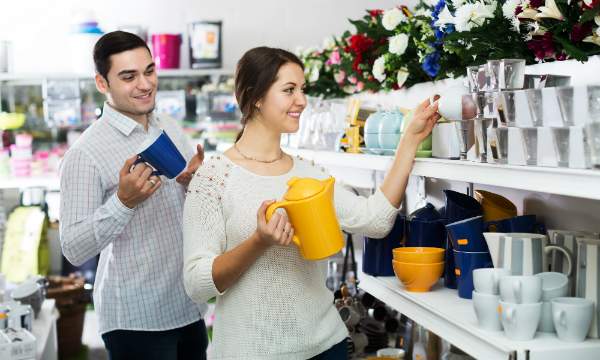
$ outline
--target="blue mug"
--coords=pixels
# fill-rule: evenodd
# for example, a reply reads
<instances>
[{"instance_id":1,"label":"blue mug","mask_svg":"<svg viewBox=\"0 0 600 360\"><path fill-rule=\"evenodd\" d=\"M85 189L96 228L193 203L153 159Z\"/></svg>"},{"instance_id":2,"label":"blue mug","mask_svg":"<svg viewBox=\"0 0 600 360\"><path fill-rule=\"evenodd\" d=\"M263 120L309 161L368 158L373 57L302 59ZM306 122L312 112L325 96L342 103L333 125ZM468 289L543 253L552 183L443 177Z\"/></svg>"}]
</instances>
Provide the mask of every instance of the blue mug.
<instances>
[{"instance_id":1,"label":"blue mug","mask_svg":"<svg viewBox=\"0 0 600 360\"><path fill-rule=\"evenodd\" d=\"M477 216L475 217L459 221L446 225L447 230L454 249L459 251L478 252L489 252L487 244L483 235L484 229L483 216Z\"/></svg>"},{"instance_id":2,"label":"blue mug","mask_svg":"<svg viewBox=\"0 0 600 360\"><path fill-rule=\"evenodd\" d=\"M445 216L448 220L448 223L451 223L473 217L483 215L483 210L479 202L469 195L450 190L444 190L446 198L445 209Z\"/></svg>"},{"instance_id":3,"label":"blue mug","mask_svg":"<svg viewBox=\"0 0 600 360\"><path fill-rule=\"evenodd\" d=\"M414 219L407 222L406 231L406 235L404 245L408 247L433 247L444 248L444 244L446 236L445 219L423 220Z\"/></svg>"},{"instance_id":4,"label":"blue mug","mask_svg":"<svg viewBox=\"0 0 600 360\"><path fill-rule=\"evenodd\" d=\"M536 215L523 215L514 217L495 221L486 222L484 227L486 232L515 233L539 233L544 234L545 232L542 225L536 222Z\"/></svg>"},{"instance_id":5,"label":"blue mug","mask_svg":"<svg viewBox=\"0 0 600 360\"><path fill-rule=\"evenodd\" d=\"M364 242L362 268L364 273L375 276L393 276L395 275L392 264L393 256L393 249L401 246L400 242L404 231L404 219L400 216L398 216L392 229L388 235L380 239L365 237Z\"/></svg>"},{"instance_id":6,"label":"blue mug","mask_svg":"<svg viewBox=\"0 0 600 360\"><path fill-rule=\"evenodd\" d=\"M146 141L140 146L141 151L138 151L138 158L135 163L136 164L143 162L151 166L156 170L151 174L157 176L162 175L171 179L179 175L186 167L186 161L175 145L164 130L159 130L148 134Z\"/></svg>"},{"instance_id":7,"label":"blue mug","mask_svg":"<svg viewBox=\"0 0 600 360\"><path fill-rule=\"evenodd\" d=\"M452 289L457 289L457 279L455 273L455 267L456 269L454 255L451 241L447 237L446 241L445 252L444 278L444 283L445 287Z\"/></svg>"},{"instance_id":8,"label":"blue mug","mask_svg":"<svg viewBox=\"0 0 600 360\"><path fill-rule=\"evenodd\" d=\"M455 273L457 278L459 298L471 299L474 288L473 279L473 270L481 268L492 268L493 266L491 256L489 252L466 252L454 250L455 264L456 264Z\"/></svg>"}]
</instances>

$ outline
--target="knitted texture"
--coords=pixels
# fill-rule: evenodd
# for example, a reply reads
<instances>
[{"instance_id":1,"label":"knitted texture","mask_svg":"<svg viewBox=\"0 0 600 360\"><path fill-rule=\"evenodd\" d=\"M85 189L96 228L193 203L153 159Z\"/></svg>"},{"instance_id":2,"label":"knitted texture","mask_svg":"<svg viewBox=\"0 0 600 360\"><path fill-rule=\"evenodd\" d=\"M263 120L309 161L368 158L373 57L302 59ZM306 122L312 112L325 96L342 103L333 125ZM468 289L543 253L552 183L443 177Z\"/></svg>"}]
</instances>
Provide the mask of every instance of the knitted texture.
<instances>
[{"instance_id":1,"label":"knitted texture","mask_svg":"<svg viewBox=\"0 0 600 360\"><path fill-rule=\"evenodd\" d=\"M325 286L327 260L311 261L302 258L296 246L272 246L241 276L237 282L223 293L218 292L212 278L212 263L217 256L236 247L251 236L257 227L256 213L262 202L269 199L280 199L287 190L287 182L292 176L324 179L329 176L324 169L298 157L294 158L294 165L288 173L278 176L260 176L240 167L221 155L207 159L190 184L184 208L184 283L187 294L197 303L202 303L216 296L216 303L212 350L209 356L214 359L305 359L315 356L341 341L349 335L333 304L333 295ZM368 198L358 196L337 183L334 190L335 207L341 227L350 233L361 233L375 238L385 236L392 227L397 211L379 190Z\"/></svg>"}]
</instances>

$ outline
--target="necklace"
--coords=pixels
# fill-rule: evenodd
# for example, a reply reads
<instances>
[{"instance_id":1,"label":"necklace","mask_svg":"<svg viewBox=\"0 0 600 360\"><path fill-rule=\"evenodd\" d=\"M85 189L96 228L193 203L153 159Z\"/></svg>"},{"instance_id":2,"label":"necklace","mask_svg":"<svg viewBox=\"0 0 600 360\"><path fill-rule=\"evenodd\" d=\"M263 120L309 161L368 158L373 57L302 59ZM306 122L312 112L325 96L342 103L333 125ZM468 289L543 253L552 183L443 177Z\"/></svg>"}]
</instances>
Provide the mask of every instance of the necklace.
<instances>
[{"instance_id":1,"label":"necklace","mask_svg":"<svg viewBox=\"0 0 600 360\"><path fill-rule=\"evenodd\" d=\"M280 153L278 157L272 160L262 160L249 156L246 155L240 151L236 142L234 145L235 150L245 159L259 162L264 163L273 163L282 159L284 153L280 149Z\"/></svg>"}]
</instances>

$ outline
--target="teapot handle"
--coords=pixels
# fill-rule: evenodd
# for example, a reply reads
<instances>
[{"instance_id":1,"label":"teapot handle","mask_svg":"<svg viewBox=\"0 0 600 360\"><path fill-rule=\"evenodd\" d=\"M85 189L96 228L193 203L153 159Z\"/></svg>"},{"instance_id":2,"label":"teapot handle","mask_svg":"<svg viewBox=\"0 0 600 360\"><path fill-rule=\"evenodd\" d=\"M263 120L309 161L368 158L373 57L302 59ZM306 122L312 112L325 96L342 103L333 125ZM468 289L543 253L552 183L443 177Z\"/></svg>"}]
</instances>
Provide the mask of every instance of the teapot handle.
<instances>
[{"instance_id":1,"label":"teapot handle","mask_svg":"<svg viewBox=\"0 0 600 360\"><path fill-rule=\"evenodd\" d=\"M281 202L276 202L272 204L267 208L266 213L266 218L267 222L270 220L274 213L278 208L284 207L290 202L283 201L279 201ZM292 241L296 244L296 246L300 247L300 241L296 234L292 237Z\"/></svg>"}]
</instances>

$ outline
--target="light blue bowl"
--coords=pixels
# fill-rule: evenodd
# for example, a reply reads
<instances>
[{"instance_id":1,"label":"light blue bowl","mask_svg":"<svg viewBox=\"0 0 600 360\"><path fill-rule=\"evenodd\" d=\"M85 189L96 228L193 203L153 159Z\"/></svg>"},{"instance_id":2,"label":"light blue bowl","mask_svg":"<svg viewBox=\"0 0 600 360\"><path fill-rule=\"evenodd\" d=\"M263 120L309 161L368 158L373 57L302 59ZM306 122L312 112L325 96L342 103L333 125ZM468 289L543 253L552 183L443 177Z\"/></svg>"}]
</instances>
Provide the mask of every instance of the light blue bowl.
<instances>
[{"instance_id":1,"label":"light blue bowl","mask_svg":"<svg viewBox=\"0 0 600 360\"><path fill-rule=\"evenodd\" d=\"M379 147L379 142L378 133L365 133L364 136L365 144L367 148L372 149L378 149Z\"/></svg>"},{"instance_id":2,"label":"light blue bowl","mask_svg":"<svg viewBox=\"0 0 600 360\"><path fill-rule=\"evenodd\" d=\"M391 111L385 113L381 121L380 120L379 133L385 134L400 133L402 128L403 114L399 111Z\"/></svg>"},{"instance_id":3,"label":"light blue bowl","mask_svg":"<svg viewBox=\"0 0 600 360\"><path fill-rule=\"evenodd\" d=\"M384 112L377 112L370 114L366 121L364 131L365 134L370 133L376 134L379 132L380 124L383 119L384 115Z\"/></svg>"},{"instance_id":4,"label":"light blue bowl","mask_svg":"<svg viewBox=\"0 0 600 360\"><path fill-rule=\"evenodd\" d=\"M401 135L400 133L380 133L378 137L379 143L379 147L383 149L396 149L398 145Z\"/></svg>"}]
</instances>

